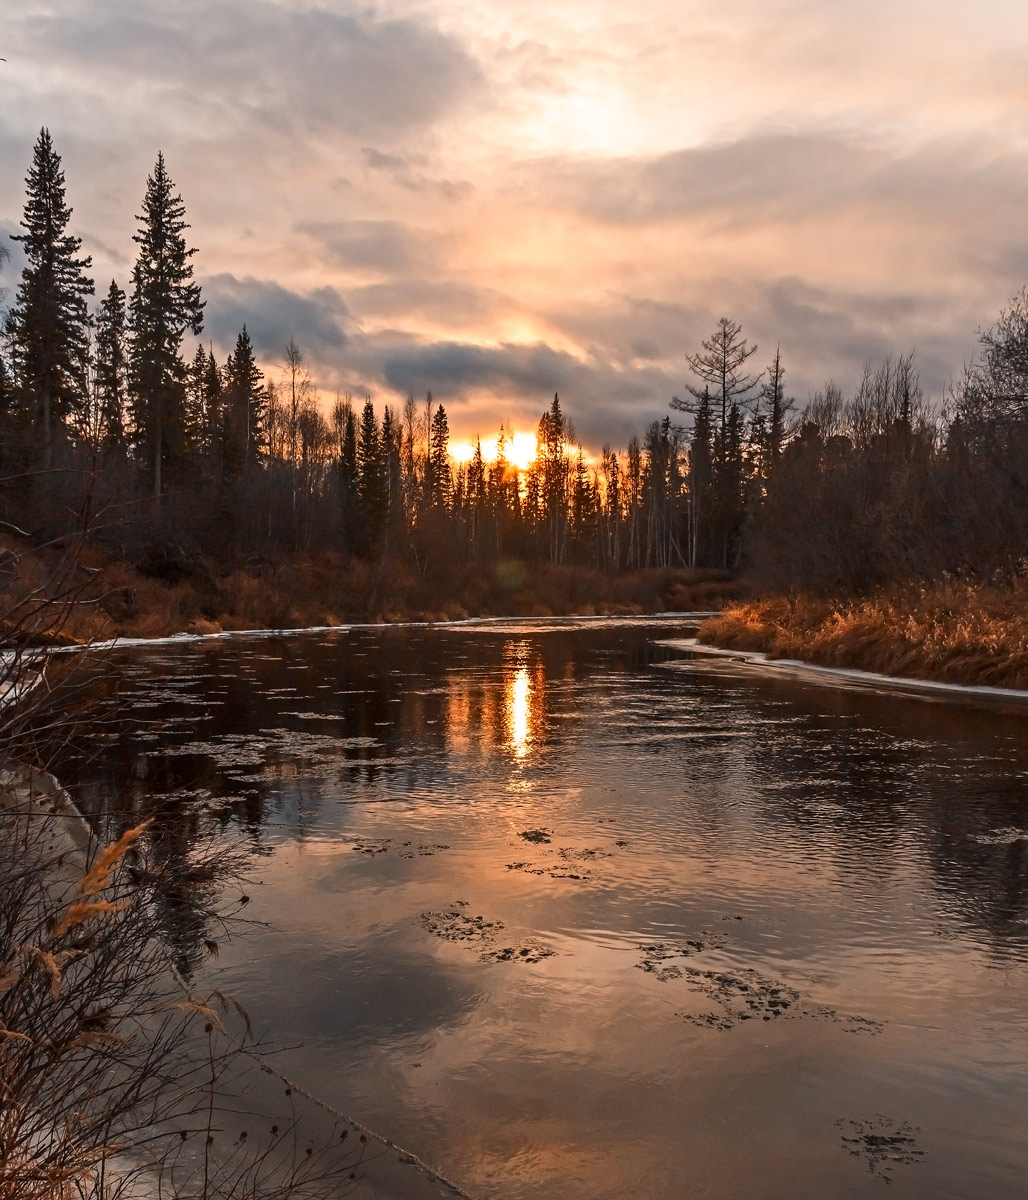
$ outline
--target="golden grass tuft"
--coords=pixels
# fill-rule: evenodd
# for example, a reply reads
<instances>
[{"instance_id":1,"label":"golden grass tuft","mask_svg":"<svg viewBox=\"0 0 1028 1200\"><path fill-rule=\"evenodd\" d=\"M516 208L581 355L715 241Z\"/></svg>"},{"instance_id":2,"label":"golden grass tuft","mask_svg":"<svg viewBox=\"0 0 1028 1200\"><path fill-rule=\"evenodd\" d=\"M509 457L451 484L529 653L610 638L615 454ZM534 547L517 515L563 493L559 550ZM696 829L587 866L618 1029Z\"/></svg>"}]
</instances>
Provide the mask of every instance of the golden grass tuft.
<instances>
[{"instance_id":1,"label":"golden grass tuft","mask_svg":"<svg viewBox=\"0 0 1028 1200\"><path fill-rule=\"evenodd\" d=\"M894 676L975 685L1028 689L1028 590L1021 583L1013 587L974 586L952 579L934 585L884 590L867 597L839 600L806 595L769 597L733 606L701 625L698 637L703 643L730 649L762 651L772 658L792 658L818 665L855 668Z\"/></svg>"}]
</instances>

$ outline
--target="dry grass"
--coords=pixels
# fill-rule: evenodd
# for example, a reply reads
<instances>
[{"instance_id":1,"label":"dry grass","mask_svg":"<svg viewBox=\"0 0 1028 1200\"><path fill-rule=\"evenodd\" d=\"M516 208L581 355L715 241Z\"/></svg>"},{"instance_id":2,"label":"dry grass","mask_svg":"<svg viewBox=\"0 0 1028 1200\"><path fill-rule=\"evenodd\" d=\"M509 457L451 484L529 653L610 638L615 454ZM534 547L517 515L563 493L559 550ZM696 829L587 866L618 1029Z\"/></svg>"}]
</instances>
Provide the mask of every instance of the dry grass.
<instances>
[{"instance_id":1,"label":"dry grass","mask_svg":"<svg viewBox=\"0 0 1028 1200\"><path fill-rule=\"evenodd\" d=\"M327 1200L350 1190L363 1145L344 1142L349 1129L334 1119L313 1138L301 1133L290 1086L265 1111L249 1110L254 1136L231 1131L232 1115L265 1074L249 1055L249 1025L241 1008L219 992L192 994L174 976L162 933L159 866L142 843L149 821L129 830L86 862L60 830L67 812L52 813L35 802L26 776L7 771L0 788L0 1200L122 1200L159 1196L174 1200ZM193 865L220 871L214 858Z\"/></svg>"},{"instance_id":2,"label":"dry grass","mask_svg":"<svg viewBox=\"0 0 1028 1200\"><path fill-rule=\"evenodd\" d=\"M44 602L22 624L36 641L98 641L114 636L149 638L182 632L205 633L245 629L283 629L362 622L443 621L496 616L632 615L650 612L712 610L741 597L743 589L728 573L708 570L643 570L613 574L583 567L550 565L511 560L480 567L458 565L422 574L409 564L395 559L371 563L332 552L231 563L197 559L194 574L171 582L148 576L128 562L87 544L78 552L71 570L72 603ZM55 569L61 558L0 541L0 568L7 554L8 576L0 579L0 592L45 597L56 581L67 589L69 568Z\"/></svg>"},{"instance_id":3,"label":"dry grass","mask_svg":"<svg viewBox=\"0 0 1028 1200\"><path fill-rule=\"evenodd\" d=\"M1028 587L1021 581L1010 587L973 586L954 579L926 587L889 590L864 598L841 601L808 596L777 596L730 607L701 626L699 636L704 643L732 649L760 650L775 658L793 658L820 665L862 669L896 676L965 684L1028 688Z\"/></svg>"}]
</instances>

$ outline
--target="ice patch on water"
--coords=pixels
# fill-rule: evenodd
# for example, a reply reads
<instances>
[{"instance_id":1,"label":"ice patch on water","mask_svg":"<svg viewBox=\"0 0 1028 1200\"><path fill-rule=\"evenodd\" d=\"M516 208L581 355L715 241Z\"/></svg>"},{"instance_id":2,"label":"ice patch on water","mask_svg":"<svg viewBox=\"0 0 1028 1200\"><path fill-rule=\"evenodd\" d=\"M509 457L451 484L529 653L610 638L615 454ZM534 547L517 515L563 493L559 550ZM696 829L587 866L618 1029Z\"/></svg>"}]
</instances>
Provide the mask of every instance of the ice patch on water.
<instances>
[{"instance_id":1,"label":"ice patch on water","mask_svg":"<svg viewBox=\"0 0 1028 1200\"><path fill-rule=\"evenodd\" d=\"M603 615L538 618L529 619L505 617L488 618L478 617L449 622L417 621L387 623L354 623L332 626L313 626L305 628L229 630L206 634L179 633L160 638L118 637L85 645L47 648L46 654L66 654L139 647L154 647L244 639L257 640L292 638L317 634L341 635L358 631L382 631L386 629L424 629L453 630L461 632L491 632L500 629L514 634L593 628L600 624L612 628L625 628L660 625L692 625L719 614L716 610L690 612L671 612L618 616Z\"/></svg>"},{"instance_id":2,"label":"ice patch on water","mask_svg":"<svg viewBox=\"0 0 1028 1200\"><path fill-rule=\"evenodd\" d=\"M696 638L660 640L655 644L696 654L733 660L799 680L808 679L834 685L952 700L973 699L992 701L1028 702L1028 691L981 685L963 685L927 680L898 677L860 670L821 666L793 659L771 659L764 652L732 650L701 644ZM656 664L678 670L689 664L685 662Z\"/></svg>"},{"instance_id":3,"label":"ice patch on water","mask_svg":"<svg viewBox=\"0 0 1028 1200\"><path fill-rule=\"evenodd\" d=\"M1021 841L1028 841L1028 831L1011 827L1006 827L990 831L971 835L972 840L984 845L1011 845Z\"/></svg>"}]
</instances>

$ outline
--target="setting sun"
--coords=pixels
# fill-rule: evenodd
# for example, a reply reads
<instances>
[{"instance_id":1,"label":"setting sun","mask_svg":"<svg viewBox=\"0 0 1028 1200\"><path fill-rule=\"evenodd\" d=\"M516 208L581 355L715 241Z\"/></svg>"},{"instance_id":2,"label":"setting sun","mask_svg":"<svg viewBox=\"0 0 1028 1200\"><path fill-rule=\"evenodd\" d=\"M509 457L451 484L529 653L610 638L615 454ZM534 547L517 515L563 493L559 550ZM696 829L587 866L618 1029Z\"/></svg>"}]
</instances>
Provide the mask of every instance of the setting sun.
<instances>
[{"instance_id":1,"label":"setting sun","mask_svg":"<svg viewBox=\"0 0 1028 1200\"><path fill-rule=\"evenodd\" d=\"M506 454L508 461L520 470L527 469L535 459L537 451L537 440L534 433L515 433L507 447Z\"/></svg>"},{"instance_id":2,"label":"setting sun","mask_svg":"<svg viewBox=\"0 0 1028 1200\"><path fill-rule=\"evenodd\" d=\"M509 434L505 444L505 460L519 470L526 470L535 459L537 451L537 440L535 434L529 432ZM450 457L459 464L469 462L474 456L475 447L473 441L461 441L450 442L449 449ZM493 437L481 439L480 444L483 457L487 463L494 461L497 454L497 439Z\"/></svg>"}]
</instances>

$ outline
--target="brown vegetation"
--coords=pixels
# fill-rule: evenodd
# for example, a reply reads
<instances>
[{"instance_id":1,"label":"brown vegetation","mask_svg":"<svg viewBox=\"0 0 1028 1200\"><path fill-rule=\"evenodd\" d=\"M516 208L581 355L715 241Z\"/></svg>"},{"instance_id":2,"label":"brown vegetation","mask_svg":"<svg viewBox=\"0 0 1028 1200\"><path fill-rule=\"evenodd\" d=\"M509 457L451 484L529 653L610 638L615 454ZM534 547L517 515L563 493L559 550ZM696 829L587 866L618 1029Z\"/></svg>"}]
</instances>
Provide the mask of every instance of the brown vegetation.
<instances>
[{"instance_id":1,"label":"brown vegetation","mask_svg":"<svg viewBox=\"0 0 1028 1200\"><path fill-rule=\"evenodd\" d=\"M141 1196L194 1197L198 1200L323 1200L351 1187L364 1139L349 1150L345 1126L317 1144L300 1136L289 1087L247 1131L229 1132L230 1114L241 1104L233 1080L244 1080L247 1093L264 1073L243 1050L245 1019L233 1036L228 1018L243 1011L220 993L191 994L175 976L162 934L158 865L148 858L146 823L129 830L105 848L67 836L76 819L56 787L37 773L5 770L0 785L0 1200L124 1200Z\"/></svg>"},{"instance_id":2,"label":"brown vegetation","mask_svg":"<svg viewBox=\"0 0 1028 1200\"><path fill-rule=\"evenodd\" d=\"M976 586L954 579L926 587L885 589L865 598L831 599L808 595L771 597L732 606L700 625L699 638L703 643L729 649L762 651L772 658L792 658L819 665L860 669L907 678L919 678L959 684L1028 688L1028 587L1023 580L1002 586Z\"/></svg>"},{"instance_id":3,"label":"brown vegetation","mask_svg":"<svg viewBox=\"0 0 1028 1200\"><path fill-rule=\"evenodd\" d=\"M58 586L74 591L75 601L56 612L52 601L20 625L16 635L24 642L39 644L123 637L159 637L181 632L209 634L225 630L298 628L368 622L437 621L489 616L622 615L661 611L709 611L744 594L739 584L723 571L674 569L610 573L588 568L505 560L492 567L453 566L444 573L418 573L411 565L396 561L371 562L334 552L245 559L231 564L187 555L175 545L163 546L135 563L107 556L97 547L84 546L69 567L66 549L32 551L0 540L0 558L8 566L7 590L46 596Z\"/></svg>"}]
</instances>

